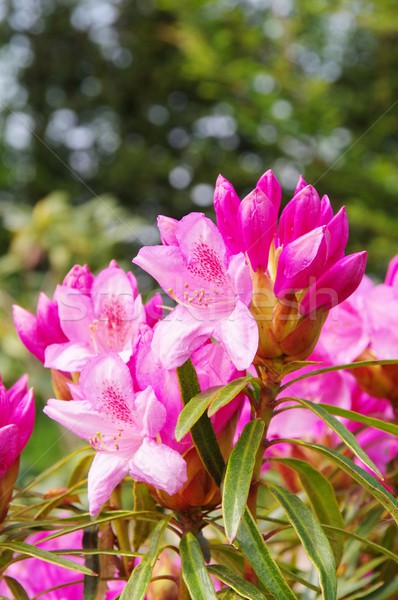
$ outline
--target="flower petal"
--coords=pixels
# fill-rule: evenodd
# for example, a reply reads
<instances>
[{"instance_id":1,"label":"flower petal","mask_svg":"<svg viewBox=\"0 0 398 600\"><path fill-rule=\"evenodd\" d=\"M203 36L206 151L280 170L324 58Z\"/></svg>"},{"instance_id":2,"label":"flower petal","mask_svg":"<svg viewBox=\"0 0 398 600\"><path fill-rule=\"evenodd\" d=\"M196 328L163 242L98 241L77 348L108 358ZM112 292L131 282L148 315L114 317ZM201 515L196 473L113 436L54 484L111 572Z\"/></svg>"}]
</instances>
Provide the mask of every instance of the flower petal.
<instances>
[{"instance_id":1,"label":"flower petal","mask_svg":"<svg viewBox=\"0 0 398 600\"><path fill-rule=\"evenodd\" d=\"M130 372L128 368L121 358L115 353L111 353L106 355L101 355L92 359L86 364L81 373L79 384L87 400L95 409L103 414L104 419L110 418L115 423L119 421L127 423L131 423L132 419L132 411L134 396L133 384Z\"/></svg>"},{"instance_id":2,"label":"flower petal","mask_svg":"<svg viewBox=\"0 0 398 600\"><path fill-rule=\"evenodd\" d=\"M162 428L165 422L166 416L166 410L156 397L152 387L148 386L145 390L136 394L134 404L134 420L136 426L142 434L151 437L155 437Z\"/></svg>"},{"instance_id":3,"label":"flower petal","mask_svg":"<svg viewBox=\"0 0 398 600\"><path fill-rule=\"evenodd\" d=\"M259 337L257 324L247 307L240 301L238 301L234 310L228 318L221 320L218 324L214 333L214 337L221 343L231 360L238 370L244 370L250 366L257 351Z\"/></svg>"},{"instance_id":4,"label":"flower petal","mask_svg":"<svg viewBox=\"0 0 398 600\"><path fill-rule=\"evenodd\" d=\"M240 205L239 214L245 249L249 258L253 271L258 269L267 270L270 245L275 234L277 223L277 209L268 197L264 193L261 189L257 188L245 197Z\"/></svg>"},{"instance_id":5,"label":"flower petal","mask_svg":"<svg viewBox=\"0 0 398 600\"><path fill-rule=\"evenodd\" d=\"M177 492L187 480L186 463L179 453L171 449L163 444L159 444L152 440L145 438L142 444L133 457L129 462L129 471L132 478L152 485L167 492L171 495Z\"/></svg>"},{"instance_id":6,"label":"flower petal","mask_svg":"<svg viewBox=\"0 0 398 600\"><path fill-rule=\"evenodd\" d=\"M128 463L126 459L113 454L97 452L95 456L88 475L88 497L90 514L95 515L99 513L102 506L110 497L112 492L128 472Z\"/></svg>"},{"instance_id":7,"label":"flower petal","mask_svg":"<svg viewBox=\"0 0 398 600\"><path fill-rule=\"evenodd\" d=\"M169 369L175 368L181 365L189 358L193 351L198 348L212 336L214 325L192 315L188 309L182 306L177 306L172 312L155 326L152 344L152 348L155 358L158 359L164 368Z\"/></svg>"},{"instance_id":8,"label":"flower petal","mask_svg":"<svg viewBox=\"0 0 398 600\"><path fill-rule=\"evenodd\" d=\"M346 256L336 263L327 271L309 288L300 305L300 311L305 317L321 307L326 312L349 297L357 288L361 281L365 271L367 255L366 251Z\"/></svg>"},{"instance_id":9,"label":"flower petal","mask_svg":"<svg viewBox=\"0 0 398 600\"><path fill-rule=\"evenodd\" d=\"M232 254L235 254L244 251L241 235L240 224L238 216L238 212L240 204L240 200L235 191L231 183L221 175L219 175L216 182L214 197L214 205L218 227L226 245Z\"/></svg>"},{"instance_id":10,"label":"flower petal","mask_svg":"<svg viewBox=\"0 0 398 600\"><path fill-rule=\"evenodd\" d=\"M70 343L57 344L53 344L47 347L45 351L44 367L49 368L56 369L67 372L80 372L87 361L95 355L92 347L85 343L69 342Z\"/></svg>"}]
</instances>

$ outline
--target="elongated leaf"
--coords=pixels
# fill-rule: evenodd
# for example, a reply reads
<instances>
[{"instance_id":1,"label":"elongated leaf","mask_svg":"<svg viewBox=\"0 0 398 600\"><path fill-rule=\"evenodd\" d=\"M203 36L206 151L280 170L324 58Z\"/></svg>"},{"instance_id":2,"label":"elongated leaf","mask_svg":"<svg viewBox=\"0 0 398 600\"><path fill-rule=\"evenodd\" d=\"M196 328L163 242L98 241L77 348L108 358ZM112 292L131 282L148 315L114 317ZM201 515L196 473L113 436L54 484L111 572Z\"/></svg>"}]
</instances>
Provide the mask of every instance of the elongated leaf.
<instances>
[{"instance_id":1,"label":"elongated leaf","mask_svg":"<svg viewBox=\"0 0 398 600\"><path fill-rule=\"evenodd\" d=\"M143 600L146 596L147 589L151 579L153 566L152 565L151 556L145 555L139 564L134 569L120 597L120 600Z\"/></svg>"},{"instance_id":2,"label":"elongated leaf","mask_svg":"<svg viewBox=\"0 0 398 600\"><path fill-rule=\"evenodd\" d=\"M234 380L230 382L226 385L221 388L212 400L208 413L209 417L213 415L237 396L247 385L255 380L255 378L251 376L245 376L245 377Z\"/></svg>"},{"instance_id":3,"label":"elongated leaf","mask_svg":"<svg viewBox=\"0 0 398 600\"><path fill-rule=\"evenodd\" d=\"M321 404L317 405L321 407L329 413L338 416L344 417L357 422L370 426L398 437L398 425L393 423L387 422L355 412L350 410L327 404Z\"/></svg>"},{"instance_id":4,"label":"elongated leaf","mask_svg":"<svg viewBox=\"0 0 398 600\"><path fill-rule=\"evenodd\" d=\"M156 504L149 492L146 484L138 482L134 482L134 511L155 510ZM146 520L137 519L134 526L133 543L133 548L137 551L149 536L156 523Z\"/></svg>"},{"instance_id":5,"label":"elongated leaf","mask_svg":"<svg viewBox=\"0 0 398 600\"><path fill-rule=\"evenodd\" d=\"M191 596L192 600L216 600L216 594L204 561L203 555L198 541L192 533L188 533L182 537L180 544L180 551L182 571L182 575Z\"/></svg>"},{"instance_id":6,"label":"elongated leaf","mask_svg":"<svg viewBox=\"0 0 398 600\"><path fill-rule=\"evenodd\" d=\"M336 568L333 553L328 540L321 527L319 522L312 512L308 509L298 496L280 486L272 485L269 489L284 509L302 544L309 558L314 565L318 572L323 598L326 600L335 600L337 596L337 587Z\"/></svg>"},{"instance_id":7,"label":"elongated leaf","mask_svg":"<svg viewBox=\"0 0 398 600\"><path fill-rule=\"evenodd\" d=\"M246 509L236 538L239 546L260 580L265 587L273 596L277 600L297 600L296 596L286 583L277 564L272 557L248 509Z\"/></svg>"},{"instance_id":8,"label":"elongated leaf","mask_svg":"<svg viewBox=\"0 0 398 600\"><path fill-rule=\"evenodd\" d=\"M242 596L231 589L224 589L217 592L216 596L218 600L242 600Z\"/></svg>"},{"instance_id":9,"label":"elongated leaf","mask_svg":"<svg viewBox=\"0 0 398 600\"><path fill-rule=\"evenodd\" d=\"M398 593L398 579L393 580L395 581L391 581L382 586L377 590L372 592L369 594L361 596L361 600L394 600L394 599Z\"/></svg>"},{"instance_id":10,"label":"elongated leaf","mask_svg":"<svg viewBox=\"0 0 398 600\"><path fill-rule=\"evenodd\" d=\"M192 427L199 419L207 409L215 397L218 391L223 388L220 385L209 389L202 393L198 394L192 398L190 400L184 407L179 416L178 419L175 431L175 436L178 442L190 431Z\"/></svg>"},{"instance_id":11,"label":"elongated leaf","mask_svg":"<svg viewBox=\"0 0 398 600\"><path fill-rule=\"evenodd\" d=\"M73 470L69 478L68 482L67 487L70 488L74 486L86 478L93 459L93 454L89 454L82 457L77 464Z\"/></svg>"},{"instance_id":12,"label":"elongated leaf","mask_svg":"<svg viewBox=\"0 0 398 600\"><path fill-rule=\"evenodd\" d=\"M22 585L16 580L13 578L9 576L3 576L3 577L9 588L15 600L29 600L29 597L26 592Z\"/></svg>"},{"instance_id":13,"label":"elongated leaf","mask_svg":"<svg viewBox=\"0 0 398 600\"><path fill-rule=\"evenodd\" d=\"M309 443L302 440L292 439L284 439L283 442L299 445L315 451L325 456L331 460L346 472L380 502L380 503L391 515L398 526L398 503L394 497L380 484L378 480L345 456L321 444Z\"/></svg>"},{"instance_id":14,"label":"elongated leaf","mask_svg":"<svg viewBox=\"0 0 398 600\"><path fill-rule=\"evenodd\" d=\"M394 359L392 360L385 360L363 361L338 365L329 366L303 374L292 380L283 385L280 389L281 392L290 386L298 382L307 378L326 373L333 372L341 370L351 370L357 368L364 367L368 367L382 365L398 365L398 359Z\"/></svg>"},{"instance_id":15,"label":"elongated leaf","mask_svg":"<svg viewBox=\"0 0 398 600\"><path fill-rule=\"evenodd\" d=\"M168 523L168 518L158 523L152 532L150 542L150 546L148 551L143 557L139 565L135 567L120 597L120 600L142 600L145 598L147 589L151 579L152 571L160 550L159 546L165 531Z\"/></svg>"},{"instance_id":16,"label":"elongated leaf","mask_svg":"<svg viewBox=\"0 0 398 600\"><path fill-rule=\"evenodd\" d=\"M293 458L275 458L274 461L279 462L291 468L298 474L301 484L306 492L311 505L321 524L325 524L344 529L344 521L340 512L333 486L325 476L305 461ZM329 539L335 558L337 566L342 558L343 547L342 539L335 539L332 535Z\"/></svg>"},{"instance_id":17,"label":"elongated leaf","mask_svg":"<svg viewBox=\"0 0 398 600\"><path fill-rule=\"evenodd\" d=\"M252 584L223 565L212 565L208 567L209 572L217 577L221 581L238 593L244 598L248 600L265 600L264 594Z\"/></svg>"},{"instance_id":18,"label":"elongated leaf","mask_svg":"<svg viewBox=\"0 0 398 600\"><path fill-rule=\"evenodd\" d=\"M96 575L93 571L84 566L73 561L38 547L22 542L5 541L0 543L0 548L6 548L20 554L33 557L68 569L74 571L88 575Z\"/></svg>"},{"instance_id":19,"label":"elongated leaf","mask_svg":"<svg viewBox=\"0 0 398 600\"><path fill-rule=\"evenodd\" d=\"M209 474L217 485L220 487L225 465L210 419L204 413L195 425L191 429L192 438L204 465ZM187 360L182 366L177 369L178 378L182 397L184 405L188 404L194 396L200 393L200 388L196 372L190 360Z\"/></svg>"},{"instance_id":20,"label":"elongated leaf","mask_svg":"<svg viewBox=\"0 0 398 600\"><path fill-rule=\"evenodd\" d=\"M358 443L355 437L343 424L330 414L322 407L320 405L301 398L293 397L295 398L286 398L287 401L293 400L310 410L325 422L340 438L355 455L367 466L380 477L383 478L382 474L370 458L364 451Z\"/></svg>"},{"instance_id":21,"label":"elongated leaf","mask_svg":"<svg viewBox=\"0 0 398 600\"><path fill-rule=\"evenodd\" d=\"M355 533L345 529L341 529L327 525L323 525L325 529L343 537L351 538L374 550L378 553L383 555L387 558L397 563L398 565L398 555L390 550Z\"/></svg>"},{"instance_id":22,"label":"elongated leaf","mask_svg":"<svg viewBox=\"0 0 398 600\"><path fill-rule=\"evenodd\" d=\"M261 442L264 430L264 421L257 419L247 423L230 456L227 464L223 486L222 495L222 508L226 535L230 543L235 539L246 504L251 482L257 451Z\"/></svg>"},{"instance_id":23,"label":"elongated leaf","mask_svg":"<svg viewBox=\"0 0 398 600\"><path fill-rule=\"evenodd\" d=\"M216 386L209 389L192 397L190 402L184 407L179 416L175 432L176 439L180 440L189 432L192 427L199 419L210 405L209 417L232 400L251 382L256 379L251 376L246 376L232 381L224 386Z\"/></svg>"}]
</instances>

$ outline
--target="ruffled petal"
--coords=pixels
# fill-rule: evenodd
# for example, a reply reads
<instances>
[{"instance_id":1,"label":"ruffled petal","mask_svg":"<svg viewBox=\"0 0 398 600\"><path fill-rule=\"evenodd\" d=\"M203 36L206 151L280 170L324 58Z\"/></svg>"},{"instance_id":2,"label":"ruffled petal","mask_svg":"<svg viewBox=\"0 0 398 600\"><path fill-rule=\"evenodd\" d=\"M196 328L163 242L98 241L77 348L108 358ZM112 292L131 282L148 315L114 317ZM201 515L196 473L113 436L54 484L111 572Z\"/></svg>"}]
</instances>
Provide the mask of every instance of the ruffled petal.
<instances>
[{"instance_id":1,"label":"ruffled petal","mask_svg":"<svg viewBox=\"0 0 398 600\"><path fill-rule=\"evenodd\" d=\"M116 455L112 454L98 452L95 456L88 475L88 497L90 514L95 515L99 513L103 504L110 498L112 492L128 472L128 463L124 458L120 458Z\"/></svg>"},{"instance_id":2,"label":"ruffled petal","mask_svg":"<svg viewBox=\"0 0 398 600\"><path fill-rule=\"evenodd\" d=\"M132 478L152 485L167 492L171 495L177 492L187 480L187 476L186 463L179 453L162 444L159 444L152 440L145 438L142 444L133 457L129 462L129 471Z\"/></svg>"}]
</instances>

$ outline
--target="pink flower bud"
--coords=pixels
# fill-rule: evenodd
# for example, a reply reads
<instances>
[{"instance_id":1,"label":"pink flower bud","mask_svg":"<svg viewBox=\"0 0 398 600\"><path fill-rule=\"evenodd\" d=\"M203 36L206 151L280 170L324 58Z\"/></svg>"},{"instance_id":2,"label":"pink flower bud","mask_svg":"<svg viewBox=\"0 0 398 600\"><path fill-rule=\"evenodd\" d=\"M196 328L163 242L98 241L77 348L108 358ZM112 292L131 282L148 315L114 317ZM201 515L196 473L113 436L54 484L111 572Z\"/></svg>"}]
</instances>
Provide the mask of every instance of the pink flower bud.
<instances>
[{"instance_id":1,"label":"pink flower bud","mask_svg":"<svg viewBox=\"0 0 398 600\"><path fill-rule=\"evenodd\" d=\"M317 227L319 220L321 205L319 195L313 187L308 185L292 198L292 199L286 206L281 214L279 226L279 232L281 243L286 244Z\"/></svg>"},{"instance_id":2,"label":"pink flower bud","mask_svg":"<svg viewBox=\"0 0 398 600\"><path fill-rule=\"evenodd\" d=\"M254 272L259 268L266 272L268 264L269 248L276 231L277 221L277 210L275 206L264 192L257 187L249 195L245 197L240 205L239 213L244 246Z\"/></svg>"},{"instance_id":3,"label":"pink flower bud","mask_svg":"<svg viewBox=\"0 0 398 600\"><path fill-rule=\"evenodd\" d=\"M225 244L232 254L236 254L244 251L242 240L238 213L240 201L231 183L220 174L217 179L214 195L214 205L218 227L224 239Z\"/></svg>"},{"instance_id":4,"label":"pink flower bud","mask_svg":"<svg viewBox=\"0 0 398 600\"><path fill-rule=\"evenodd\" d=\"M361 252L346 256L341 259L315 281L309 288L302 300L300 306L301 313L306 316L322 307L323 311L328 311L333 307L347 299L357 288L364 274L366 264L367 252Z\"/></svg>"}]
</instances>

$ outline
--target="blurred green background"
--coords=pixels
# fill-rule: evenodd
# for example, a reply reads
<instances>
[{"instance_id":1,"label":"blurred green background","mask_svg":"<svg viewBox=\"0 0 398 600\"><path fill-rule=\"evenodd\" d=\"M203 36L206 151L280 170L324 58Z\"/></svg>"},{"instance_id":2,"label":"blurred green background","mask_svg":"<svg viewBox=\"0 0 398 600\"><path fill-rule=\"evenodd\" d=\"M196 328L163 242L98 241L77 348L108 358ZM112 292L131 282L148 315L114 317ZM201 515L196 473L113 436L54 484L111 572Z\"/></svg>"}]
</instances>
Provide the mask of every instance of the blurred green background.
<instances>
[{"instance_id":1,"label":"blurred green background","mask_svg":"<svg viewBox=\"0 0 398 600\"><path fill-rule=\"evenodd\" d=\"M24 349L14 333L10 313L13 302L34 311L40 288L49 294L73 264L87 262L94 271L103 268L113 256L126 268L141 244L156 242L155 216L160 213L180 217L190 210L211 211L213 185L219 172L232 181L242 196L251 189L262 172L272 167L282 183L287 202L300 173L322 193L328 193L335 207L347 204L351 227L350 250L369 249L369 272L382 279L389 258L398 251L398 9L395 0L353 0L330 2L320 0L27 0L0 0L0 334L0 371L7 386L26 370L37 393L39 414L42 401L51 395L48 373ZM62 452L54 443L59 432L42 416L24 462L33 474ZM144 292L149 289L149 281L140 275Z\"/></svg>"}]
</instances>

